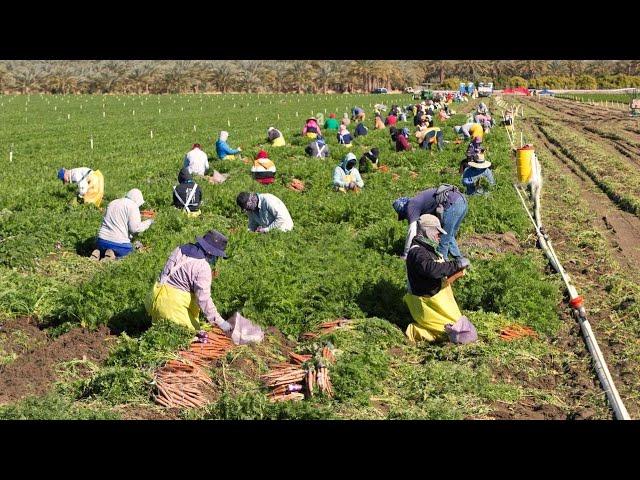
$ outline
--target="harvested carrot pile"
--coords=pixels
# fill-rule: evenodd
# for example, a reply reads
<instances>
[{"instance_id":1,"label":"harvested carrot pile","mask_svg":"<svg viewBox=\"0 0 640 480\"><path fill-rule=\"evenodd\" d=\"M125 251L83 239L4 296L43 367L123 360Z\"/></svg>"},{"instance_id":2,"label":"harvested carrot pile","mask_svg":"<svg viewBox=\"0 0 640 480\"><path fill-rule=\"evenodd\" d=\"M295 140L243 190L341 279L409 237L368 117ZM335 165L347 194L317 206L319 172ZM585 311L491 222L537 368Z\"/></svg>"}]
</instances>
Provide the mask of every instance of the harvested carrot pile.
<instances>
[{"instance_id":1,"label":"harvested carrot pile","mask_svg":"<svg viewBox=\"0 0 640 480\"><path fill-rule=\"evenodd\" d=\"M410 174L411 178L415 179L416 178L420 175L417 172L413 171L411 171Z\"/></svg>"},{"instance_id":2,"label":"harvested carrot pile","mask_svg":"<svg viewBox=\"0 0 640 480\"><path fill-rule=\"evenodd\" d=\"M168 408L188 408L201 407L208 403L207 393L212 390L212 382L206 370L219 358L235 345L220 329L215 328L210 332L201 332L197 341L192 342L188 350L180 351L177 359L169 361L155 373L155 382L158 391L154 398L157 403Z\"/></svg>"},{"instance_id":3,"label":"harvested carrot pile","mask_svg":"<svg viewBox=\"0 0 640 480\"><path fill-rule=\"evenodd\" d=\"M500 334L500 338L504 340L509 341L529 336L534 338L538 336L536 332L530 328L526 327L517 324L513 324L508 326L501 330Z\"/></svg>"},{"instance_id":4,"label":"harvested carrot pile","mask_svg":"<svg viewBox=\"0 0 640 480\"><path fill-rule=\"evenodd\" d=\"M156 212L153 210L144 210L140 212L140 214L141 216L147 218L155 218L156 216Z\"/></svg>"},{"instance_id":5,"label":"harvested carrot pile","mask_svg":"<svg viewBox=\"0 0 640 480\"><path fill-rule=\"evenodd\" d=\"M328 333L338 328L346 327L352 323L352 320L342 319L331 321L320 324L320 329L319 333L311 332L307 332L302 334L302 338L306 339L310 339L318 337L320 335Z\"/></svg>"},{"instance_id":6,"label":"harvested carrot pile","mask_svg":"<svg viewBox=\"0 0 640 480\"><path fill-rule=\"evenodd\" d=\"M389 171L389 167L386 165L382 165L379 167L379 171L384 173L388 173Z\"/></svg>"},{"instance_id":7,"label":"harvested carrot pile","mask_svg":"<svg viewBox=\"0 0 640 480\"><path fill-rule=\"evenodd\" d=\"M302 355L292 352L288 353L292 363L281 363L272 366L270 371L261 377L264 384L271 389L269 396L271 402L277 402L291 400L298 401L304 399L306 394L307 398L312 397L316 389L329 396L333 396L333 391L328 370L323 360L330 362L336 361L331 347L329 343L320 349L314 362L312 355ZM302 368L303 364L306 364L306 368Z\"/></svg>"}]
</instances>

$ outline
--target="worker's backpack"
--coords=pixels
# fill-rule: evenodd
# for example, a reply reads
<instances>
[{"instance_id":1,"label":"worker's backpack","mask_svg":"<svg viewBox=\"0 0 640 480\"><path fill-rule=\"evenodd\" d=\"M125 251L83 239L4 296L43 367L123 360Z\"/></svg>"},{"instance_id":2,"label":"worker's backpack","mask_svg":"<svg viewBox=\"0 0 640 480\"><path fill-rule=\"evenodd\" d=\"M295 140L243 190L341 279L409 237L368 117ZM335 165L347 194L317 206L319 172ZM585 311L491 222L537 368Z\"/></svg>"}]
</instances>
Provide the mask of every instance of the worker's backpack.
<instances>
[{"instance_id":1,"label":"worker's backpack","mask_svg":"<svg viewBox=\"0 0 640 480\"><path fill-rule=\"evenodd\" d=\"M444 205L448 200L449 195L453 192L457 192L460 193L460 190L456 186L448 184L441 184L437 189L435 194L436 210L435 212L437 217L442 221L443 220L442 216L444 211Z\"/></svg>"}]
</instances>

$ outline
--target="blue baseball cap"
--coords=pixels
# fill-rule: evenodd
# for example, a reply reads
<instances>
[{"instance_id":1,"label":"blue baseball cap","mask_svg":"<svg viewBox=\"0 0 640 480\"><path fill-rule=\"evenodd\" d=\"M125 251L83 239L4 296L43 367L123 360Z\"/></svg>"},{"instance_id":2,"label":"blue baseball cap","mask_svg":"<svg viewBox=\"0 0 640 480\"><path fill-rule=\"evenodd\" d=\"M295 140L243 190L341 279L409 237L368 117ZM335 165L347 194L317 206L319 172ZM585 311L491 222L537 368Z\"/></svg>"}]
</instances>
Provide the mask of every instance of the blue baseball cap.
<instances>
[{"instance_id":1,"label":"blue baseball cap","mask_svg":"<svg viewBox=\"0 0 640 480\"><path fill-rule=\"evenodd\" d=\"M65 170L66 169L62 168L58 170L57 177L59 180L64 181Z\"/></svg>"}]
</instances>

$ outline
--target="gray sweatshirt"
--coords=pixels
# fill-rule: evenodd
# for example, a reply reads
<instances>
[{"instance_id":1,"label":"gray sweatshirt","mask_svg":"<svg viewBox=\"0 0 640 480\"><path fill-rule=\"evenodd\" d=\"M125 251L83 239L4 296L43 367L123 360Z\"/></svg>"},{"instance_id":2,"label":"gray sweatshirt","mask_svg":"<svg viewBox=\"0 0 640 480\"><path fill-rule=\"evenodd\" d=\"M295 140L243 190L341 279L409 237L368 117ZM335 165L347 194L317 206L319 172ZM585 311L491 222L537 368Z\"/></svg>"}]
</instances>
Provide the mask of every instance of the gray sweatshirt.
<instances>
[{"instance_id":1,"label":"gray sweatshirt","mask_svg":"<svg viewBox=\"0 0 640 480\"><path fill-rule=\"evenodd\" d=\"M130 239L133 234L144 232L153 222L152 218L141 222L140 210L134 201L127 198L121 198L112 201L108 204L98 235L100 239L116 243L130 243Z\"/></svg>"}]
</instances>

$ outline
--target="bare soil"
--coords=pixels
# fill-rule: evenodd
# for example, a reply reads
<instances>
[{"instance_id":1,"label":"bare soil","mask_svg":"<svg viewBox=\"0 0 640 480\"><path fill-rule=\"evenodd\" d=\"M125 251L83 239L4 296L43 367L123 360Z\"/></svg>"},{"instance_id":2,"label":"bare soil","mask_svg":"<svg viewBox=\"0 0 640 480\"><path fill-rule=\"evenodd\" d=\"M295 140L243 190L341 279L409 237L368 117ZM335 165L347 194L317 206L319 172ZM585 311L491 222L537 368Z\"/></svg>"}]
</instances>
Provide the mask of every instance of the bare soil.
<instances>
[{"instance_id":1,"label":"bare soil","mask_svg":"<svg viewBox=\"0 0 640 480\"><path fill-rule=\"evenodd\" d=\"M40 340L26 348L15 361L0 367L0 404L11 403L30 395L45 395L51 388L58 377L56 368L59 363L76 359L89 360L99 364L108 356L110 336L108 328L102 327L94 332L81 328L76 328L54 339L49 339L44 332L40 331L34 321L26 319L19 319L2 327L19 329L31 338Z\"/></svg>"}]
</instances>

